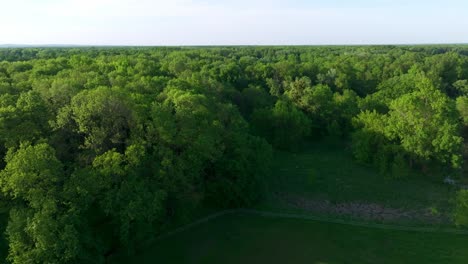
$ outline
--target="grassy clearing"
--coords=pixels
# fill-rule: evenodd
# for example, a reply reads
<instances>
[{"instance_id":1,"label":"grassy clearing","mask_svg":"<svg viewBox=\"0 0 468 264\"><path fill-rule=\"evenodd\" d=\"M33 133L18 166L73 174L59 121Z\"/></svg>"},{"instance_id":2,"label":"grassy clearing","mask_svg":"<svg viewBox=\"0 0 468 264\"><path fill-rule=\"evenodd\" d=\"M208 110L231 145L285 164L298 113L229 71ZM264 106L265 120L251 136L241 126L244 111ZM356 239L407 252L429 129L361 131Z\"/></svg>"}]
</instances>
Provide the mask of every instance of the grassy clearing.
<instances>
[{"instance_id":1,"label":"grassy clearing","mask_svg":"<svg viewBox=\"0 0 468 264\"><path fill-rule=\"evenodd\" d=\"M307 220L274 218L242 214L234 214L220 217L183 232L157 242L136 258L131 259L128 263L246 263L380 263L468 263L468 252L465 247L468 242L468 236L440 233L428 233L385 230L327 223L323 223Z\"/></svg>"},{"instance_id":2,"label":"grassy clearing","mask_svg":"<svg viewBox=\"0 0 468 264\"><path fill-rule=\"evenodd\" d=\"M268 195L259 208L289 210L288 206L278 199L277 193L290 194L310 199L327 200L334 203L357 201L381 204L388 207L410 209L427 209L439 213L449 213L452 206L451 202L455 189L442 183L442 177L427 176L415 174L403 179L387 179L377 173L376 169L357 164L353 159L350 150L342 143L324 143L312 143L304 150L294 154L283 152L276 152L272 173L268 181Z\"/></svg>"},{"instance_id":3,"label":"grassy clearing","mask_svg":"<svg viewBox=\"0 0 468 264\"><path fill-rule=\"evenodd\" d=\"M237 213L225 215L158 241L130 260L120 259L125 263L302 263L468 263L468 252L466 248L468 241L468 235L388 230L332 223L319 222L311 220L280 218ZM296 154L276 152L272 173L267 181L267 194L259 209L281 212L295 212L299 210L286 203L279 194L288 194L316 200L327 200L333 203L339 203L356 201L380 204L393 208L416 209L433 209L440 213L450 214L451 208L451 200L455 190L449 186L442 184L441 178L415 175L402 179L384 179L375 169L356 164L350 153L343 144L325 143L315 143Z\"/></svg>"}]
</instances>

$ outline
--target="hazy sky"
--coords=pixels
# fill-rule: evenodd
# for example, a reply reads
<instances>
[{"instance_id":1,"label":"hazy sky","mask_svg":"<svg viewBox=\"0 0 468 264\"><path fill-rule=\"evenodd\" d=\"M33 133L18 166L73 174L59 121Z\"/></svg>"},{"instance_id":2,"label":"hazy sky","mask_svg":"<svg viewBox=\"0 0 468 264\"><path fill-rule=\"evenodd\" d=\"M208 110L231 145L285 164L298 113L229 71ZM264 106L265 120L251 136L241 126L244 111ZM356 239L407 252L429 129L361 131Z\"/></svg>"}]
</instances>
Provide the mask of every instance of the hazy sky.
<instances>
[{"instance_id":1,"label":"hazy sky","mask_svg":"<svg viewBox=\"0 0 468 264\"><path fill-rule=\"evenodd\" d=\"M287 1L269 0L90 0L0 0L0 44L18 43L23 44L80 44L103 45L227 45L250 44L361 44L421 43L468 43L468 0L462 0L321 0L291 0Z\"/></svg>"}]
</instances>

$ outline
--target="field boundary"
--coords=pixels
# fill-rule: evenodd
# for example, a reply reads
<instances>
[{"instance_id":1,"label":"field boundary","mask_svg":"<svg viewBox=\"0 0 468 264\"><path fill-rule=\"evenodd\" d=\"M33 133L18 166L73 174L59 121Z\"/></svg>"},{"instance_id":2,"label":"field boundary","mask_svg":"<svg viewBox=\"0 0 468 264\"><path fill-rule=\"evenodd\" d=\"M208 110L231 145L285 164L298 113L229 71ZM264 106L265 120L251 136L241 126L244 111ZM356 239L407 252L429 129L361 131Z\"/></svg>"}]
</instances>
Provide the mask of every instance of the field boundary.
<instances>
[{"instance_id":1,"label":"field boundary","mask_svg":"<svg viewBox=\"0 0 468 264\"><path fill-rule=\"evenodd\" d=\"M345 220L334 218L330 218L305 214L282 213L252 209L241 208L239 209L223 210L195 221L189 224L185 225L163 234L157 237L156 240L161 240L176 234L187 230L191 228L214 219L229 214L247 214L273 218L279 218L296 219L307 220L324 223L329 223L354 226L358 227L379 229L401 231L433 233L444 233L462 235L468 235L468 230L452 228L422 227L415 227L391 224L382 224Z\"/></svg>"},{"instance_id":2,"label":"field boundary","mask_svg":"<svg viewBox=\"0 0 468 264\"><path fill-rule=\"evenodd\" d=\"M224 210L207 216L197 220L191 223L184 225L173 230L158 236L155 240L160 240L173 235L184 231L190 229L190 228L201 224L207 222L211 220L227 214L232 214L239 213L241 209L233 209L231 210Z\"/></svg>"},{"instance_id":3,"label":"field boundary","mask_svg":"<svg viewBox=\"0 0 468 264\"><path fill-rule=\"evenodd\" d=\"M402 231L420 232L433 233L447 233L464 235L468 235L468 230L458 229L454 228L420 227L416 227L400 225L392 224L386 224L372 223L360 221L345 220L341 219L324 217L305 214L282 213L276 212L265 211L252 209L237 209L236 211L239 213L244 213L258 215L266 217L298 219L316 221L316 222L331 223L345 225L349 225L359 227L380 229Z\"/></svg>"}]
</instances>

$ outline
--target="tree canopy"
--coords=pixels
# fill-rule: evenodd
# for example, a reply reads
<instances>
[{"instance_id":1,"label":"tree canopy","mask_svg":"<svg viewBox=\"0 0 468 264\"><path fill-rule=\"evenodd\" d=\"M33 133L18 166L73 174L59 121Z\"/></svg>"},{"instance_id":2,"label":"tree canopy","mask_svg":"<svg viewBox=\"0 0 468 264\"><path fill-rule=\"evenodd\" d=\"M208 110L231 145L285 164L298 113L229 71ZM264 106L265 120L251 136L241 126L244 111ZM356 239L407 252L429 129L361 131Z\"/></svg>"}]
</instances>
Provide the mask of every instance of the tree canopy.
<instances>
[{"instance_id":1,"label":"tree canopy","mask_svg":"<svg viewBox=\"0 0 468 264\"><path fill-rule=\"evenodd\" d=\"M356 160L376 167L386 177L403 177L413 171L428 175L437 170L460 176L466 171L466 139L468 128L468 47L455 45L442 48L437 46L301 47L229 47L51 48L0 49L0 222L8 222L1 231L9 246L6 253L0 245L0 256L12 263L104 263L108 257L117 252L131 254L137 246L177 225L188 221L205 208L231 208L252 206L261 198L274 150L297 151L304 147L306 142L331 138L349 143ZM466 225L466 191L458 195L457 222Z\"/></svg>"}]
</instances>

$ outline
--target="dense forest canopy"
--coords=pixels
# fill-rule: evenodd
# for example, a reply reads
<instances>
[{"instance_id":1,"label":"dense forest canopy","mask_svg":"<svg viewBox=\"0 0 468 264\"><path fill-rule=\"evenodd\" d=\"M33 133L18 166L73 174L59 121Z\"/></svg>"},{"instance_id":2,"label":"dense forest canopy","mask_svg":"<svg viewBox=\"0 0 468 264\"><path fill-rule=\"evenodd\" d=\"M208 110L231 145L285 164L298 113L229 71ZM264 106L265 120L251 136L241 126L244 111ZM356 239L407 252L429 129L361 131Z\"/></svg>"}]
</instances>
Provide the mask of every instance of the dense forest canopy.
<instances>
[{"instance_id":1,"label":"dense forest canopy","mask_svg":"<svg viewBox=\"0 0 468 264\"><path fill-rule=\"evenodd\" d=\"M466 170L467 149L464 141L468 134L468 46L449 46L290 47L122 48L46 48L0 49L0 221L3 235L0 250L11 263L103 263L107 257L117 252L132 253L137 246L178 223L189 219L201 208L227 208L251 206L262 197L262 178L268 174L273 150L297 151L305 142L329 138L348 142L357 161L378 168L382 177L404 177L410 172L461 177ZM460 225L468 224L468 192L460 190L455 218Z\"/></svg>"}]
</instances>

